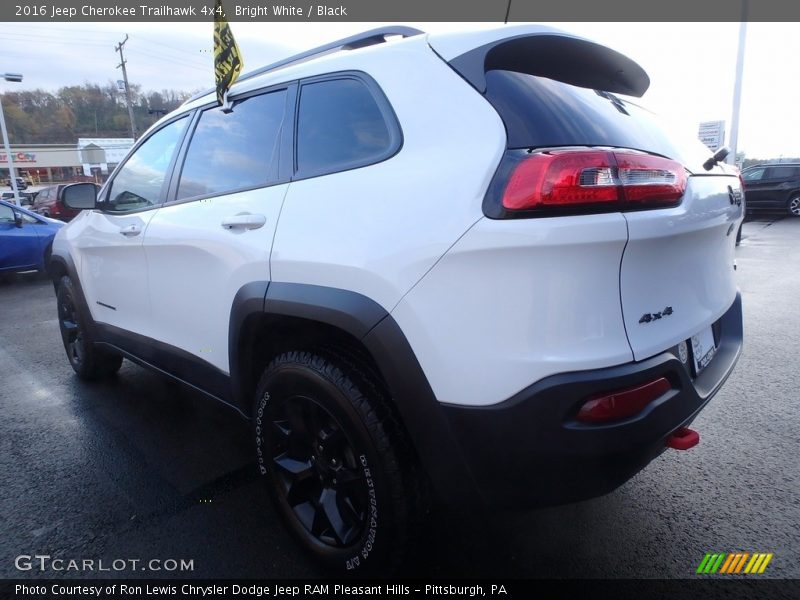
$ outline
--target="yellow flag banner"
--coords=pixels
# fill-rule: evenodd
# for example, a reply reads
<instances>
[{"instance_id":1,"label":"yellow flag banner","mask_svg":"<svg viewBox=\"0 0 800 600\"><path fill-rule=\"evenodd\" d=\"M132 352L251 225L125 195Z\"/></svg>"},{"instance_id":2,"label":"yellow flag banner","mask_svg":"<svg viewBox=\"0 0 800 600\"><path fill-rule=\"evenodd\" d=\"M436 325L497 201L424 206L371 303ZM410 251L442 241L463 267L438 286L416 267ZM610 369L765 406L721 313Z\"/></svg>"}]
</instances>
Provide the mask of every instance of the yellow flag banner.
<instances>
[{"instance_id":1,"label":"yellow flag banner","mask_svg":"<svg viewBox=\"0 0 800 600\"><path fill-rule=\"evenodd\" d=\"M221 0L216 0L214 23L214 61L217 99L220 105L223 103L225 94L234 83L240 74L244 63L241 53L235 40L229 24L226 20Z\"/></svg>"}]
</instances>

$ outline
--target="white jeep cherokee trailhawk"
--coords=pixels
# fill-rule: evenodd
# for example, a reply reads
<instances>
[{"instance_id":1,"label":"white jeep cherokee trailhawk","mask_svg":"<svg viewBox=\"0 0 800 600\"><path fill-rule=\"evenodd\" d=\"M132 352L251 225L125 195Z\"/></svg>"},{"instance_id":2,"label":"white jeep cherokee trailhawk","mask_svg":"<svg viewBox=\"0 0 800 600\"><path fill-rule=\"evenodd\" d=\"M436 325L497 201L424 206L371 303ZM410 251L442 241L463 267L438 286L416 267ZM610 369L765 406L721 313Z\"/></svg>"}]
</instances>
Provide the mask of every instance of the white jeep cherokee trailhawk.
<instances>
[{"instance_id":1,"label":"white jeep cherokee trailhawk","mask_svg":"<svg viewBox=\"0 0 800 600\"><path fill-rule=\"evenodd\" d=\"M57 234L50 264L64 346L76 373L88 380L117 372L124 357L177 379L234 408L253 422L257 464L284 520L306 550L330 566L359 571L398 560L415 525L428 484L445 501L462 505L542 506L598 496L619 487L668 446L686 448L698 440L687 427L730 374L742 348L742 311L734 279L734 236L742 217L742 191L737 172L708 158L700 143L676 144L641 107L617 95L642 96L650 81L638 64L610 49L552 29L528 25L432 36L403 26L373 31L299 55L240 78L220 109L212 91L196 97L149 129L99 192L90 184L74 184L64 194L66 204L85 210Z\"/></svg>"}]
</instances>

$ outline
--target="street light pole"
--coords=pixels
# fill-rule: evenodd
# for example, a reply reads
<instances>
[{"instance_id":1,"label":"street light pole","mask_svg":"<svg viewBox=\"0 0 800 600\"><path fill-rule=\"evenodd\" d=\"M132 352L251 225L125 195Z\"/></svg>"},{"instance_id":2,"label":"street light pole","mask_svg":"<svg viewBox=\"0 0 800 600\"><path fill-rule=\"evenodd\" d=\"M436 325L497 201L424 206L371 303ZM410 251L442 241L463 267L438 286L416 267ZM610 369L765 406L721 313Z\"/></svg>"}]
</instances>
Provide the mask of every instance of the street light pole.
<instances>
[{"instance_id":1,"label":"street light pole","mask_svg":"<svg viewBox=\"0 0 800 600\"><path fill-rule=\"evenodd\" d=\"M742 12L739 33L735 80L734 87L733 107L730 146L731 151L728 157L729 164L735 165L738 151L738 140L741 96L743 68L747 26L748 0L742 0Z\"/></svg>"},{"instance_id":2,"label":"street light pole","mask_svg":"<svg viewBox=\"0 0 800 600\"><path fill-rule=\"evenodd\" d=\"M13 202L16 203L20 201L19 196L19 192L16 179L16 173L14 167L13 162L2 105L2 96L0 96L0 128L2 131L3 142L6 155L6 160L8 167L10 180L14 195ZM5 81L14 82L21 82L23 78L22 74L12 73L4 73L2 76Z\"/></svg>"}]
</instances>

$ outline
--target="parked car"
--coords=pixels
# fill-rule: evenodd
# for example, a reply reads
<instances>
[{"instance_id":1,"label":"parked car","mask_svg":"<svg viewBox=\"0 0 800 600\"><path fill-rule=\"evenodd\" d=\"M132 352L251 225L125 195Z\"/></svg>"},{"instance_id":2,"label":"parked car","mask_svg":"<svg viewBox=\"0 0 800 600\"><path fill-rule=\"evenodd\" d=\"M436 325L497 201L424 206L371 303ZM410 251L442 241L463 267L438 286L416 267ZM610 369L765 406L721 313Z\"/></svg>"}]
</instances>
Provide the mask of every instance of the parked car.
<instances>
[{"instance_id":1,"label":"parked car","mask_svg":"<svg viewBox=\"0 0 800 600\"><path fill-rule=\"evenodd\" d=\"M76 216L80 211L68 208L63 202L63 191L67 184L60 184L40 190L36 196L32 208L34 212L66 222L68 222Z\"/></svg>"},{"instance_id":2,"label":"parked car","mask_svg":"<svg viewBox=\"0 0 800 600\"><path fill-rule=\"evenodd\" d=\"M734 276L734 234L743 217L738 172L725 165L703 166L709 151L697 141L674 141L650 113L616 94L642 96L650 78L635 62L603 46L544 27L521 25L470 33L429 34L394 26L341 40L240 77L221 111L213 90L192 98L145 133L102 189L75 183L64 190L65 205L86 211L55 239L51 269L63 344L77 376L92 380L117 372L125 356L191 385L251 420L256 463L280 515L307 553L333 568L360 572L398 561L419 522L431 486L445 503L530 507L570 502L608 493L668 448L687 449L700 439L688 426L729 376L741 352L742 310Z\"/></svg>"},{"instance_id":3,"label":"parked car","mask_svg":"<svg viewBox=\"0 0 800 600\"><path fill-rule=\"evenodd\" d=\"M20 192L20 206L27 207L32 207L38 192Z\"/></svg>"},{"instance_id":4,"label":"parked car","mask_svg":"<svg viewBox=\"0 0 800 600\"><path fill-rule=\"evenodd\" d=\"M793 216L800 217L800 164L791 163L779 163L753 166L746 169L742 172L746 195L746 206L748 212L765 210L778 211L784 211Z\"/></svg>"},{"instance_id":5,"label":"parked car","mask_svg":"<svg viewBox=\"0 0 800 600\"><path fill-rule=\"evenodd\" d=\"M44 271L48 263L55 234L64 224L52 219L48 219L5 201L0 200L0 273L34 270Z\"/></svg>"},{"instance_id":6,"label":"parked car","mask_svg":"<svg viewBox=\"0 0 800 600\"><path fill-rule=\"evenodd\" d=\"M13 191L11 192L4 192L0 193L0 199L4 200L13 204L17 204L24 207L29 207L33 204L33 200L36 196L36 192L31 193L29 192L19 192L18 197L18 201L15 201L15 195Z\"/></svg>"},{"instance_id":7,"label":"parked car","mask_svg":"<svg viewBox=\"0 0 800 600\"><path fill-rule=\"evenodd\" d=\"M17 189L20 190L24 190L28 188L28 183L21 177L16 177ZM6 179L6 185L9 187L13 187L11 181L10 177Z\"/></svg>"},{"instance_id":8,"label":"parked car","mask_svg":"<svg viewBox=\"0 0 800 600\"><path fill-rule=\"evenodd\" d=\"M34 185L34 181L32 176L31 176L29 172L25 171L21 171L20 173L20 177L24 180L28 188Z\"/></svg>"}]
</instances>

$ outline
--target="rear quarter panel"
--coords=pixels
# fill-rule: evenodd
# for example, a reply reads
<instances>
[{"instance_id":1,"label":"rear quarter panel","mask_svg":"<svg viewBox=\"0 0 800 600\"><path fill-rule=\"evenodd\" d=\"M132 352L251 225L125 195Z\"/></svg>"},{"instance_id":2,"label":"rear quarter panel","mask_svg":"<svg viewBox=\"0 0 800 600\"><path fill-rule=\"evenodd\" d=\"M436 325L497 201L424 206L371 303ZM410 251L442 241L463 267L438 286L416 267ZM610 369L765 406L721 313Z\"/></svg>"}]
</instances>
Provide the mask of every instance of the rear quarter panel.
<instances>
[{"instance_id":1,"label":"rear quarter panel","mask_svg":"<svg viewBox=\"0 0 800 600\"><path fill-rule=\"evenodd\" d=\"M359 60L330 60L329 70L361 70L373 77L386 95L397 116L404 140L400 152L382 163L291 183L284 203L270 261L273 280L342 288L365 295L390 310L466 230L482 217L481 201L505 147L505 130L495 110L432 52L422 36L388 47L359 51Z\"/></svg>"}]
</instances>

